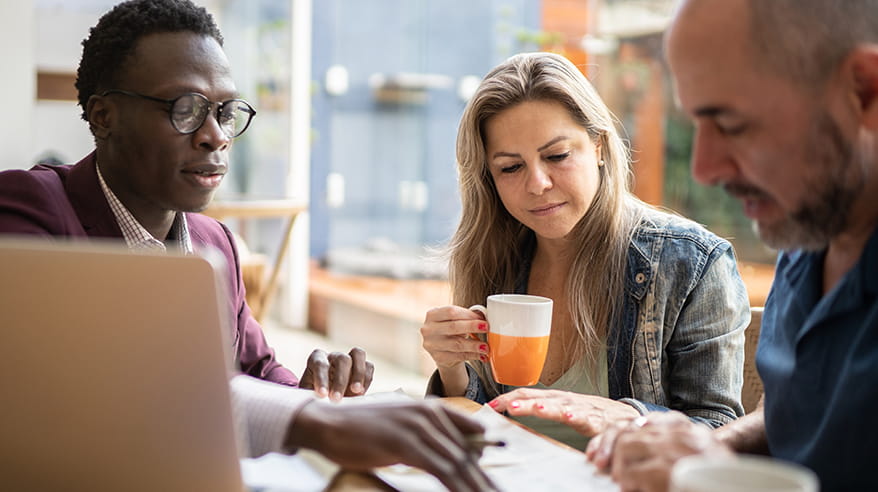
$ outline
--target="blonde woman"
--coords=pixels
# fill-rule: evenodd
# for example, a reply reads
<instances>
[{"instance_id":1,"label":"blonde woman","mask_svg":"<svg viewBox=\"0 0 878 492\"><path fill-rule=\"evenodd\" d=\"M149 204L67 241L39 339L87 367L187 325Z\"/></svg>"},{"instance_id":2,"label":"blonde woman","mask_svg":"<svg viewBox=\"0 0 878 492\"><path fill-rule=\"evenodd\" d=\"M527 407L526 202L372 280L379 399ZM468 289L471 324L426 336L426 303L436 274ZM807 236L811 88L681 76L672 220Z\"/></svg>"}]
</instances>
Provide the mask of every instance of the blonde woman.
<instances>
[{"instance_id":1,"label":"blonde woman","mask_svg":"<svg viewBox=\"0 0 878 492\"><path fill-rule=\"evenodd\" d=\"M634 418L650 410L674 409L715 428L743 414L740 398L743 358L743 331L749 320L748 300L730 244L689 220L651 208L629 192L629 154L603 101L578 69L563 57L547 53L518 54L489 72L464 111L458 134L457 154L463 215L450 246L450 277L455 305L430 309L421 329L423 345L438 366L427 392L444 396L464 396L504 412L545 434L582 449L590 438L615 421ZM483 317L465 306L483 303L489 294L512 292L544 296L555 300L548 355L538 385L522 390L494 382L487 360L490 349L483 335L490 329Z\"/></svg>"}]
</instances>

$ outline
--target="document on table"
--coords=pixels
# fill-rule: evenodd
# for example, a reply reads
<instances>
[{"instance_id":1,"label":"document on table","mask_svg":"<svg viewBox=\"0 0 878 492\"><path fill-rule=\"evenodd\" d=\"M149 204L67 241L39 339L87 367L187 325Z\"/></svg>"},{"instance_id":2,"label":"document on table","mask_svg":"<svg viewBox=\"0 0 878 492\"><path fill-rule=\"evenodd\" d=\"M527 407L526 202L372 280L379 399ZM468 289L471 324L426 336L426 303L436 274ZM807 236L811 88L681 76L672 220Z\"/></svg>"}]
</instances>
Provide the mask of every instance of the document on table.
<instances>
[{"instance_id":1,"label":"document on table","mask_svg":"<svg viewBox=\"0 0 878 492\"><path fill-rule=\"evenodd\" d=\"M478 463L500 490L505 492L542 490L563 491L617 492L620 488L607 476L599 474L594 466L586 460L583 454L553 443L521 427L488 407L484 406L472 416L486 427L486 439L506 441L506 447L487 447ZM436 478L420 470L402 464L375 470L377 476L401 492L441 492L447 490Z\"/></svg>"},{"instance_id":2,"label":"document on table","mask_svg":"<svg viewBox=\"0 0 878 492\"><path fill-rule=\"evenodd\" d=\"M261 492L320 492L325 490L329 484L331 479L338 470L337 466L311 450L300 450L296 455L287 455L272 453L256 458L246 458L241 460L241 469L243 481L249 490Z\"/></svg>"}]
</instances>

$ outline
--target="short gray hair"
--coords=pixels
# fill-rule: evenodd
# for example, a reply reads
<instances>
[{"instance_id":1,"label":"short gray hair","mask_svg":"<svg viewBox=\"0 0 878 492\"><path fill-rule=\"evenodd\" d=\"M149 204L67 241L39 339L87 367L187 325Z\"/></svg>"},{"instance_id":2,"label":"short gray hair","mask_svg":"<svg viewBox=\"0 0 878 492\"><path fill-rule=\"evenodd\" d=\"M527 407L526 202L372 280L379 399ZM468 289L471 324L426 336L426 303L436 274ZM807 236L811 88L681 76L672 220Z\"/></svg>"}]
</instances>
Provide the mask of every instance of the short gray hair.
<instances>
[{"instance_id":1,"label":"short gray hair","mask_svg":"<svg viewBox=\"0 0 878 492\"><path fill-rule=\"evenodd\" d=\"M768 70L796 80L807 86L818 87L823 85L848 53L860 43L878 43L878 0L750 0L752 39L759 60Z\"/></svg>"}]
</instances>

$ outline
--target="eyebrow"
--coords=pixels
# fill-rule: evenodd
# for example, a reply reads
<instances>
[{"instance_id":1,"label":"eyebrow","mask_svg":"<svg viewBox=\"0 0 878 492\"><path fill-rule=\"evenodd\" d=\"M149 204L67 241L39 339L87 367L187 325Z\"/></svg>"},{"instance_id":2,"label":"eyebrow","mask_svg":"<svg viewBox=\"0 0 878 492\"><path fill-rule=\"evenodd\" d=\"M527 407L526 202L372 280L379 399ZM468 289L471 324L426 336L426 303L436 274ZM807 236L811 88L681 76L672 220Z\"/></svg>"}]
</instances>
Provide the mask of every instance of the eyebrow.
<instances>
[{"instance_id":1,"label":"eyebrow","mask_svg":"<svg viewBox=\"0 0 878 492\"><path fill-rule=\"evenodd\" d=\"M554 138L545 144L541 146L537 150L539 153L551 146L560 141L568 139L569 137L563 135ZM499 151L492 155L492 159L500 157L520 157L520 154L516 153L512 153Z\"/></svg>"},{"instance_id":2,"label":"eyebrow","mask_svg":"<svg viewBox=\"0 0 878 492\"><path fill-rule=\"evenodd\" d=\"M720 106L705 106L707 107L700 108L694 111L694 115L697 117L701 117L714 118L731 113L731 110L728 108Z\"/></svg>"}]
</instances>

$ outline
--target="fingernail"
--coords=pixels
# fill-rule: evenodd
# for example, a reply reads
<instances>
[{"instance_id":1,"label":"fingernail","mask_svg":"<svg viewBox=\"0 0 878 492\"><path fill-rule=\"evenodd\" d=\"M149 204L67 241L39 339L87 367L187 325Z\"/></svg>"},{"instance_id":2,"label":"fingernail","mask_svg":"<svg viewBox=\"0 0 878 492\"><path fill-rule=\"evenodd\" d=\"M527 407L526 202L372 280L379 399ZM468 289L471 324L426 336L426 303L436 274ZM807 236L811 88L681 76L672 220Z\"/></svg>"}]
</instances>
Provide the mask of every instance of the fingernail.
<instances>
[{"instance_id":1,"label":"fingernail","mask_svg":"<svg viewBox=\"0 0 878 492\"><path fill-rule=\"evenodd\" d=\"M487 331L488 329L486 323L479 323L478 328L481 331Z\"/></svg>"},{"instance_id":2,"label":"fingernail","mask_svg":"<svg viewBox=\"0 0 878 492\"><path fill-rule=\"evenodd\" d=\"M488 348L486 344L482 344L479 346L479 350L482 352L487 352Z\"/></svg>"},{"instance_id":3,"label":"fingernail","mask_svg":"<svg viewBox=\"0 0 878 492\"><path fill-rule=\"evenodd\" d=\"M483 354L479 356L480 360L484 362L488 362L488 357L485 355Z\"/></svg>"},{"instance_id":4,"label":"fingernail","mask_svg":"<svg viewBox=\"0 0 878 492\"><path fill-rule=\"evenodd\" d=\"M542 410L544 409L544 405L542 404L537 404L536 407L537 409Z\"/></svg>"},{"instance_id":5,"label":"fingernail","mask_svg":"<svg viewBox=\"0 0 878 492\"><path fill-rule=\"evenodd\" d=\"M573 416L572 412L568 412L570 411L566 412L563 415L565 419L569 420L573 419Z\"/></svg>"},{"instance_id":6,"label":"fingernail","mask_svg":"<svg viewBox=\"0 0 878 492\"><path fill-rule=\"evenodd\" d=\"M331 400L336 401L341 401L342 397L343 397L341 393L339 392L333 392L331 395Z\"/></svg>"},{"instance_id":7,"label":"fingernail","mask_svg":"<svg viewBox=\"0 0 878 492\"><path fill-rule=\"evenodd\" d=\"M361 382L356 382L351 385L351 392L358 394L360 394L364 392L364 387Z\"/></svg>"},{"instance_id":8,"label":"fingernail","mask_svg":"<svg viewBox=\"0 0 878 492\"><path fill-rule=\"evenodd\" d=\"M512 401L509 406L516 409L520 407L521 406L520 402L516 401Z\"/></svg>"},{"instance_id":9,"label":"fingernail","mask_svg":"<svg viewBox=\"0 0 878 492\"><path fill-rule=\"evenodd\" d=\"M316 393L317 393L319 397L323 398L328 396L328 390L325 388L321 387L316 389Z\"/></svg>"},{"instance_id":10,"label":"fingernail","mask_svg":"<svg viewBox=\"0 0 878 492\"><path fill-rule=\"evenodd\" d=\"M493 408L494 408L498 406L499 402L495 400L491 400L493 401L488 402L488 405Z\"/></svg>"}]
</instances>

